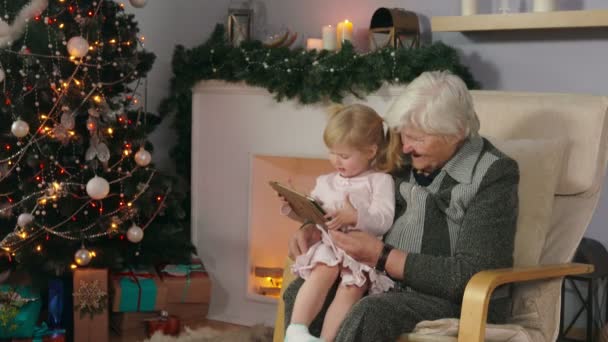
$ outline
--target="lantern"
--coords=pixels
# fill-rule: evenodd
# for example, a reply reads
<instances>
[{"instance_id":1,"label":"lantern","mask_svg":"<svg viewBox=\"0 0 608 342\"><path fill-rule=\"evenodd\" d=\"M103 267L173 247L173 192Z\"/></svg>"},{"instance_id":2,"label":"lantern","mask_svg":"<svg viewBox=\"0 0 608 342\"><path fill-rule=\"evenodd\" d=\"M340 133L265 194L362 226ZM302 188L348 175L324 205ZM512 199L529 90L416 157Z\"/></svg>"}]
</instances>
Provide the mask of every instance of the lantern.
<instances>
[{"instance_id":1,"label":"lantern","mask_svg":"<svg viewBox=\"0 0 608 342\"><path fill-rule=\"evenodd\" d=\"M371 20L369 32L370 46L370 50L374 50L385 47L390 46L394 48L405 47L410 48L419 47L420 41L419 19L416 13L397 8L379 8L374 13Z\"/></svg>"},{"instance_id":2,"label":"lantern","mask_svg":"<svg viewBox=\"0 0 608 342\"><path fill-rule=\"evenodd\" d=\"M234 46L239 46L241 42L249 40L252 38L253 30L253 10L248 8L228 8L228 26L227 24L228 41Z\"/></svg>"}]
</instances>

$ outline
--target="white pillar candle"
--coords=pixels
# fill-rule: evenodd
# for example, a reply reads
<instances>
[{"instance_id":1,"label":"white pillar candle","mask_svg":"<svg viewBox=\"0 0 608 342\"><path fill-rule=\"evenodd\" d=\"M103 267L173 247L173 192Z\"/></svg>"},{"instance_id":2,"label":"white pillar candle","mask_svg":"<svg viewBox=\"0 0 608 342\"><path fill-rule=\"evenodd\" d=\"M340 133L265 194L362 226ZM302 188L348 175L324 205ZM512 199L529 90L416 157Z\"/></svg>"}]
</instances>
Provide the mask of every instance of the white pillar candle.
<instances>
[{"instance_id":1,"label":"white pillar candle","mask_svg":"<svg viewBox=\"0 0 608 342\"><path fill-rule=\"evenodd\" d=\"M500 3L500 5L499 12L505 14L511 12L510 5L510 0L501 0Z\"/></svg>"},{"instance_id":2,"label":"white pillar candle","mask_svg":"<svg viewBox=\"0 0 608 342\"><path fill-rule=\"evenodd\" d=\"M323 49L323 39L309 38L306 43L306 50L315 50L315 49L319 51Z\"/></svg>"},{"instance_id":3,"label":"white pillar candle","mask_svg":"<svg viewBox=\"0 0 608 342\"><path fill-rule=\"evenodd\" d=\"M547 12L555 10L555 0L534 0L533 3L533 11L536 12Z\"/></svg>"},{"instance_id":4,"label":"white pillar candle","mask_svg":"<svg viewBox=\"0 0 608 342\"><path fill-rule=\"evenodd\" d=\"M335 28L331 25L326 25L328 26L323 26L322 31L322 35L323 49L329 50L332 51L336 49L336 32Z\"/></svg>"},{"instance_id":5,"label":"white pillar candle","mask_svg":"<svg viewBox=\"0 0 608 342\"><path fill-rule=\"evenodd\" d=\"M461 0L461 15L464 16L473 15L477 14L477 0Z\"/></svg>"},{"instance_id":6,"label":"white pillar candle","mask_svg":"<svg viewBox=\"0 0 608 342\"><path fill-rule=\"evenodd\" d=\"M340 49L343 41L347 40L352 42L353 36L353 24L349 20L345 20L342 22L338 23L337 28L337 41L338 49Z\"/></svg>"}]
</instances>

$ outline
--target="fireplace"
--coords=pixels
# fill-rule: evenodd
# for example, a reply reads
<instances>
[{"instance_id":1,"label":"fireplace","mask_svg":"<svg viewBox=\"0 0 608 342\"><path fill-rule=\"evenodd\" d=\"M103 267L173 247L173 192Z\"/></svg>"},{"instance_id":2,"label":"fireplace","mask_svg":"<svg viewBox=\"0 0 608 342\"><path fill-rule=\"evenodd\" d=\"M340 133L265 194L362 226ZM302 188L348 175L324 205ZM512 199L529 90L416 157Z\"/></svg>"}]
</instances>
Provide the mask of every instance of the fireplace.
<instances>
[{"instance_id":1,"label":"fireplace","mask_svg":"<svg viewBox=\"0 0 608 342\"><path fill-rule=\"evenodd\" d=\"M294 101L278 101L264 89L216 81L200 82L193 90L192 118L192 239L212 278L213 286L209 315L210 319L249 325L260 323L273 325L277 307L276 299L258 294L257 289L273 286L267 276L255 276L257 266L259 275L268 274L268 269L284 267L287 252L287 241L299 225L279 215L279 201L266 182L271 179L285 181L291 175L297 188L303 192L313 188L315 177L330 170L321 166L327 154L322 135L327 116L327 103L303 105ZM382 113L399 89L387 87L367 96L365 101L349 96L344 103L363 102ZM261 290L267 293L277 290Z\"/></svg>"}]
</instances>

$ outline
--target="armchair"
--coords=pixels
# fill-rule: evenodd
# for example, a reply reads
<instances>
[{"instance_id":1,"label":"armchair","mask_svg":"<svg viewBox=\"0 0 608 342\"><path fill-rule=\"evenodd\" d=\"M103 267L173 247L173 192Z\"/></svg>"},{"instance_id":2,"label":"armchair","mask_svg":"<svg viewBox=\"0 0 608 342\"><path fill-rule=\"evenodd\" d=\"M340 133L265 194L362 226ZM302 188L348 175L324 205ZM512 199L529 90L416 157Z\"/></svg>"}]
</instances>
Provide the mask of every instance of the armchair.
<instances>
[{"instance_id":1,"label":"armchair","mask_svg":"<svg viewBox=\"0 0 608 342\"><path fill-rule=\"evenodd\" d=\"M520 206L514 256L515 267L510 269L489 270L478 273L468 283L463 299L460 320L450 319L419 323L414 332L402 336L400 341L555 341L558 335L560 311L560 290L563 276L593 272L592 265L569 263L591 219L598 202L605 173L608 156L608 98L588 95L535 93L520 93L489 91L473 91L475 106L481 122L481 134L489 138L499 148L516 160L520 166L521 180L519 188ZM513 311L508 325L486 325L489 298L496 286L513 282ZM274 342L283 341L283 302L278 305ZM291 278L287 266L283 285L288 285Z\"/></svg>"}]
</instances>

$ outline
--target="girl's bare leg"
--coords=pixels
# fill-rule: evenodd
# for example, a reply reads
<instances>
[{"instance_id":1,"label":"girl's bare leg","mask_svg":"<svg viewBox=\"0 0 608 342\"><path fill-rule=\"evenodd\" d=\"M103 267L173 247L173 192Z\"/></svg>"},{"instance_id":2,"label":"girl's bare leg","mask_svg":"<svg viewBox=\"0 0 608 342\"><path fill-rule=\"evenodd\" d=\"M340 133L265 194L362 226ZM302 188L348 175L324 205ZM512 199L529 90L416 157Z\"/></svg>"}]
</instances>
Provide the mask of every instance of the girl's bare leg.
<instances>
[{"instance_id":1,"label":"girl's bare leg","mask_svg":"<svg viewBox=\"0 0 608 342\"><path fill-rule=\"evenodd\" d=\"M364 286L360 287L352 285L345 285L347 286L340 285L332 302L327 311L323 325L321 334L321 338L326 342L330 342L334 340L337 334L340 325L354 304L361 299L364 294L367 290L368 286L367 282Z\"/></svg>"},{"instance_id":2,"label":"girl's bare leg","mask_svg":"<svg viewBox=\"0 0 608 342\"><path fill-rule=\"evenodd\" d=\"M295 300L294 306L291 319L291 324L302 324L308 327L312 321L320 311L324 303L329 290L339 275L339 270L338 266L328 266L324 264L317 264L314 268L309 276L299 290Z\"/></svg>"}]
</instances>

